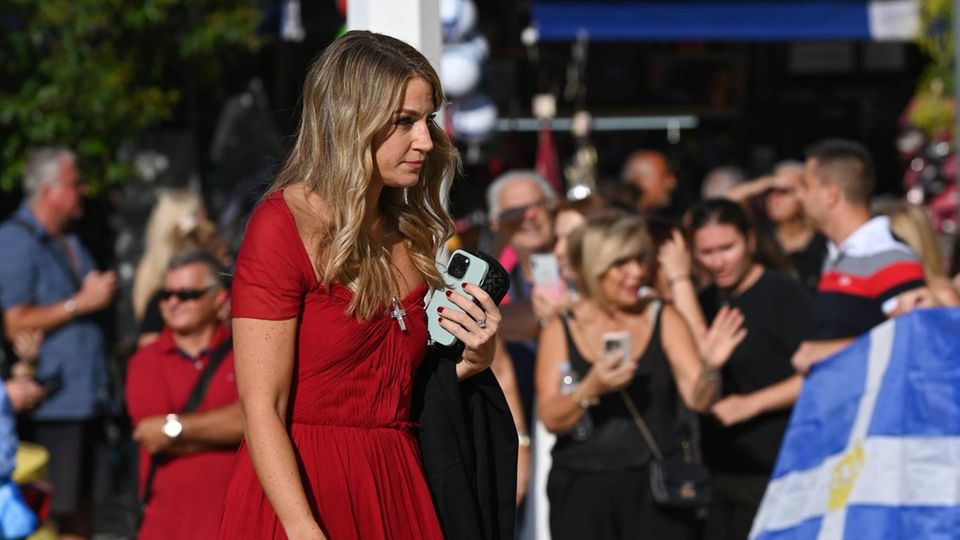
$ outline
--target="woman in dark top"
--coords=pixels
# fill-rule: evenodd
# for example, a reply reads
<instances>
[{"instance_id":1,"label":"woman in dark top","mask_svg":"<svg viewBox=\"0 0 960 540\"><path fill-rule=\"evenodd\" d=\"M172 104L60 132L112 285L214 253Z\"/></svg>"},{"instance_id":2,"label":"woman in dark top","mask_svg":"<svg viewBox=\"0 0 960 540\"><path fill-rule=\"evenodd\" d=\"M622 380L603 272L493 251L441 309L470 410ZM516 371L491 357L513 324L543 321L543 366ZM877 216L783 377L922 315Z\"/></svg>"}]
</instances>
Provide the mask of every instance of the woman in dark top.
<instances>
[{"instance_id":1,"label":"woman in dark top","mask_svg":"<svg viewBox=\"0 0 960 540\"><path fill-rule=\"evenodd\" d=\"M715 199L705 201L691 209L688 230L693 256L713 281L696 299L690 280L690 257L659 257L671 282L677 305L695 328L712 319L726 307L735 307L743 313L749 334L737 347L721 370L722 398L714 404L702 423L704 457L713 474L713 501L706 529L707 539L745 539L773 468L792 405L800 391L802 380L790 366L790 358L811 328L809 295L800 282L791 275L767 267L758 260L754 228L746 212L733 201ZM691 311L690 306L697 307L697 300L703 311Z\"/></svg>"},{"instance_id":2,"label":"woman in dark top","mask_svg":"<svg viewBox=\"0 0 960 540\"><path fill-rule=\"evenodd\" d=\"M572 308L572 316L550 320L541 334L536 367L537 405L543 424L558 436L547 486L552 537L556 540L568 538L613 539L627 538L680 539L696 537L698 524L692 511L667 510L656 505L651 494L648 469L652 454L628 409L628 400L633 402L664 455L680 451L686 425L681 418L681 403L699 412L708 409L719 392L716 374L736 345L743 339L742 318L736 309L722 308L709 332L705 332L703 362L695 341L680 315L672 307L638 299L638 291L651 277L655 252L643 219L604 215L590 218L571 234L567 255L583 300ZM601 354L604 334L622 331L629 335L630 349L615 354Z\"/></svg>"},{"instance_id":3,"label":"woman in dark top","mask_svg":"<svg viewBox=\"0 0 960 540\"><path fill-rule=\"evenodd\" d=\"M805 216L798 193L802 186L803 164L798 162L784 162L777 166L771 179L770 188L764 203L764 210L771 225L769 235L784 254L788 257L802 284L811 294L816 292L823 263L827 253L827 242L825 237L814 229Z\"/></svg>"}]
</instances>

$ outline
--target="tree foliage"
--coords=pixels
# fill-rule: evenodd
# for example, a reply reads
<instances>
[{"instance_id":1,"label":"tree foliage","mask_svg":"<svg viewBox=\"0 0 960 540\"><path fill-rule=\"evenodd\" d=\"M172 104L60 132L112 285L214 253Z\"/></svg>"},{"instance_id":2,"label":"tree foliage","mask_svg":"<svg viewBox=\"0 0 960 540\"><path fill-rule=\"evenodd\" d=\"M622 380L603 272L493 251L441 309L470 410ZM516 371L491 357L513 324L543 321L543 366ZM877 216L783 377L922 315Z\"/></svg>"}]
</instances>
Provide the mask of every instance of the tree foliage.
<instances>
[{"instance_id":1,"label":"tree foliage","mask_svg":"<svg viewBox=\"0 0 960 540\"><path fill-rule=\"evenodd\" d=\"M952 20L953 12L953 0L920 0L921 29L916 41L918 45L931 59L920 79L910 112L911 123L922 129L931 138L944 136L952 132L956 105L954 101L954 57Z\"/></svg>"},{"instance_id":2,"label":"tree foliage","mask_svg":"<svg viewBox=\"0 0 960 540\"><path fill-rule=\"evenodd\" d=\"M198 88L216 81L220 74L222 55L237 51L253 51L262 44L256 31L262 17L254 0L6 0L0 4L0 69L5 74L0 84L0 190L11 190L19 180L28 147L53 144L70 146L78 152L87 183L93 192L129 178L129 165L117 159L118 150L141 133L171 120L183 94L183 82L189 78L192 87Z\"/></svg>"}]
</instances>

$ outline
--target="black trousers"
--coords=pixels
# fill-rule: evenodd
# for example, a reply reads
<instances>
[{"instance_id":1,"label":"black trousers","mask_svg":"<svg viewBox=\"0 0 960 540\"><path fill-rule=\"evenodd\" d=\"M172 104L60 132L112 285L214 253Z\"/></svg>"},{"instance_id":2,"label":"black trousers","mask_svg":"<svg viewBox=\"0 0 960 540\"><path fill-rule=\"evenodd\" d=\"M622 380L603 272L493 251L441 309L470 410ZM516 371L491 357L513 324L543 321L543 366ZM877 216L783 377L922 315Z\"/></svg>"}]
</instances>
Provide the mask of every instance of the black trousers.
<instances>
[{"instance_id":1,"label":"black trousers","mask_svg":"<svg viewBox=\"0 0 960 540\"><path fill-rule=\"evenodd\" d=\"M665 509L657 505L650 490L649 472L647 468L633 470L609 472L591 472L575 471L555 465L548 476L547 492L550 504L550 519L551 535L554 540L576 539L609 540L631 539L672 540L695 540L699 538L701 523L692 510Z\"/></svg>"},{"instance_id":2,"label":"black trousers","mask_svg":"<svg viewBox=\"0 0 960 540\"><path fill-rule=\"evenodd\" d=\"M109 470L109 456L102 418L86 420L54 421L32 421L18 427L22 439L44 446L51 454L47 469L49 479L53 487L50 513L54 518L67 517L89 508L93 501L101 497L107 485Z\"/></svg>"},{"instance_id":3,"label":"black trousers","mask_svg":"<svg viewBox=\"0 0 960 540\"><path fill-rule=\"evenodd\" d=\"M711 477L712 483L712 499L706 524L705 540L746 540L769 480L768 475L736 474L713 472Z\"/></svg>"}]
</instances>

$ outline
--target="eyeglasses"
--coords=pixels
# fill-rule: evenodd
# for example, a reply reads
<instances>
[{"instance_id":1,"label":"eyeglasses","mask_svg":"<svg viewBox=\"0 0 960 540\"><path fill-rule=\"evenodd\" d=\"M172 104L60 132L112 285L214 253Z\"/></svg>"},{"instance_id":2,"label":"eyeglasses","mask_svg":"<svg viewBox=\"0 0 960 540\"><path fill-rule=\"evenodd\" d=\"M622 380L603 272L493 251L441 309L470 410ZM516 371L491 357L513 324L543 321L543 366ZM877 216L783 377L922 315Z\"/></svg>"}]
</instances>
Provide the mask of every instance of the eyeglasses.
<instances>
[{"instance_id":1,"label":"eyeglasses","mask_svg":"<svg viewBox=\"0 0 960 540\"><path fill-rule=\"evenodd\" d=\"M178 290L162 289L158 292L160 301L168 301L170 298L175 297L181 301L189 301L198 299L207 294L216 288L216 286L212 286L202 289L182 289Z\"/></svg>"},{"instance_id":2,"label":"eyeglasses","mask_svg":"<svg viewBox=\"0 0 960 540\"><path fill-rule=\"evenodd\" d=\"M546 209L550 206L546 199L542 199L526 205L506 208L499 213L498 220L501 222L514 222L521 221L527 217L529 211L535 209Z\"/></svg>"}]
</instances>

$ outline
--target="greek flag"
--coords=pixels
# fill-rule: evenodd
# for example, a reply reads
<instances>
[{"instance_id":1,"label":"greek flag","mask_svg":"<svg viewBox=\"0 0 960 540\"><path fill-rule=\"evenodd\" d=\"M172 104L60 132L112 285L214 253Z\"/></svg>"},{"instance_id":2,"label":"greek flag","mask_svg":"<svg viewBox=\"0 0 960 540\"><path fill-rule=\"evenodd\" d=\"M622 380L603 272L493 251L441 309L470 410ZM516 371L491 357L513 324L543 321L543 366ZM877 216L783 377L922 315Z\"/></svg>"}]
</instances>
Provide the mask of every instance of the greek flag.
<instances>
[{"instance_id":1,"label":"greek flag","mask_svg":"<svg viewBox=\"0 0 960 540\"><path fill-rule=\"evenodd\" d=\"M815 367L807 378L788 427L775 470L750 533L750 540L835 539L960 539L960 309L919 310L880 325L833 358Z\"/></svg>"}]
</instances>

